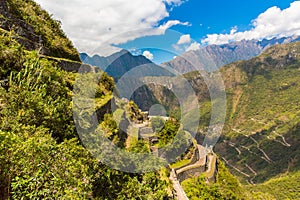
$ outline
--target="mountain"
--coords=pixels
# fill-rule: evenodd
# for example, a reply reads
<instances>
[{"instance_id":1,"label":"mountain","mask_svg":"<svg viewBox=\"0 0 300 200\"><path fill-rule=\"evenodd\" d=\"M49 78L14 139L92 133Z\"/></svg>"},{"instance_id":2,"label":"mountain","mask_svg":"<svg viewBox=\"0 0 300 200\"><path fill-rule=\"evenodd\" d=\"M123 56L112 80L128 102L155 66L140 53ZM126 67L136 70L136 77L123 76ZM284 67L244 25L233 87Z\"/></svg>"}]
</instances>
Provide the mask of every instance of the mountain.
<instances>
[{"instance_id":1,"label":"mountain","mask_svg":"<svg viewBox=\"0 0 300 200\"><path fill-rule=\"evenodd\" d=\"M129 152L138 154L152 154L150 140L137 137L139 127L151 129L151 123L133 102L113 97L114 79L105 73L94 70L100 82L89 81L95 77L94 73L78 74L78 68L81 64L77 51L69 40L60 29L58 23L54 20L33 1L0 0L1 24L0 38L0 199L174 199L175 194L169 178L170 168L166 167L155 172L143 173L128 173L116 170L120 167L137 168L143 171L158 164L156 160L144 159L132 162L138 156L127 156ZM227 111L224 133L214 150L220 155L211 160L207 168L215 173L214 182L208 184L206 177L210 177L210 173L199 175L198 169L193 173L194 177L181 183L185 191L190 199L297 199L299 195L300 164L299 159L300 131L300 91L299 87L300 43L292 43L285 45L276 45L268 49L259 56L247 61L240 61L225 66L219 69L225 83L227 98ZM211 105L210 96L204 79L199 72L191 72L181 77L175 77L165 72L164 68L156 68L153 64L141 62L142 66L126 69L137 73L119 73L114 77L119 81L124 81L122 86L150 83L148 89L152 91L157 103L163 102L167 104L176 102L176 95L171 91L178 89L178 95L187 99L183 103L188 109L196 100L201 104L200 111L202 115L198 140L203 138L209 122ZM181 137L183 132L173 139L181 125L175 118L169 118L158 134L159 145L173 141L176 148L189 138ZM183 166L186 161L190 162L199 156L192 146L184 155L178 157L173 166ZM196 109L183 114L192 126L200 124L188 113L196 113ZM123 61L119 59L113 66L111 72L128 63L130 59L125 56ZM190 92L184 90L186 85L190 85L198 98L188 100ZM115 152L108 151L111 147L119 147L124 153L113 155ZM95 118L94 111L98 112L99 124L88 123ZM149 91L141 89L138 95L142 100ZM180 106L175 103L171 105L169 111L175 111ZM165 145L167 152L177 150ZM90 134L91 129L98 129L97 134ZM77 130L84 130L84 134L79 137ZM229 172L224 163L229 167L236 177ZM133 131L124 134L123 128ZM94 158L93 153L103 154ZM107 161L111 162L111 167L106 166ZM208 73L212 78L215 73ZM143 66L142 70L134 70ZM243 185L236 178L242 181Z\"/></svg>"},{"instance_id":2,"label":"mountain","mask_svg":"<svg viewBox=\"0 0 300 200\"><path fill-rule=\"evenodd\" d=\"M121 91L120 97L124 97L128 99L134 100L139 107L143 110L149 110L152 105L158 102L157 97L154 96L150 90L148 85L143 82L144 77L155 76L159 77L164 76L171 77L175 75L168 71L164 68L160 66L155 64L142 55L136 56L125 50L121 50L120 52L117 52L107 57L103 57L95 54L92 58L85 53L81 53L80 56L82 61L87 64L98 67L114 78L115 81L119 83L116 90ZM128 92L127 88L135 88L135 91L129 91ZM126 94L122 95L122 92ZM129 94L133 92L133 94Z\"/></svg>"},{"instance_id":3,"label":"mountain","mask_svg":"<svg viewBox=\"0 0 300 200\"><path fill-rule=\"evenodd\" d=\"M79 54L70 41L61 30L58 22L52 19L49 14L33 1L5 0L0 0L0 127L0 199L142 199L165 199L172 195L172 188L168 180L167 168L157 172L139 174L127 173L115 170L107 166L98 158L93 157L91 151L83 146L84 140L80 140L79 130L86 129L92 125L84 120L95 119L90 115L96 111L100 125L96 127L102 127L106 137L120 148L125 147L125 141L127 137L116 122L115 117L122 118L123 109L118 109L116 113L112 114L112 92L115 84L112 77L97 70L92 70L97 74L91 73L78 74L79 66L87 67L87 71L92 71L90 66L82 64L79 59ZM136 152L150 152L148 143L137 139L126 141L126 144ZM137 114L138 108L133 102L119 100L118 102L128 110L124 115L134 118L143 118ZM91 139L97 145L104 143L95 137ZM133 164L124 160L121 165L133 166ZM99 82L89 81L96 77L100 77ZM128 124L126 120L122 120L122 126ZM95 98L90 98L90 94L95 94ZM88 106L91 101L93 106ZM112 153L106 153L106 157Z\"/></svg>"},{"instance_id":4,"label":"mountain","mask_svg":"<svg viewBox=\"0 0 300 200\"><path fill-rule=\"evenodd\" d=\"M187 52L177 57L173 60L162 64L162 66L172 68L181 73L187 73L191 71L200 70L214 71L223 66L230 63L240 60L247 60L252 58L258 55L271 46L277 44L284 44L294 42L300 40L300 36L295 36L291 37L275 38L269 40L265 39L261 41L255 40L243 40L239 42L233 42L228 44L220 45L210 45L202 48L198 50L192 51Z\"/></svg>"},{"instance_id":5,"label":"mountain","mask_svg":"<svg viewBox=\"0 0 300 200\"><path fill-rule=\"evenodd\" d=\"M89 57L87 54L83 53L80 54L81 59L84 63L99 67L102 70L107 72L107 73L115 78L119 78L127 72L134 68L138 66L152 63L152 62L143 56L134 56L129 52L125 50L120 50L122 51L113 54L107 57L103 57L98 55L94 55L93 57Z\"/></svg>"},{"instance_id":6,"label":"mountain","mask_svg":"<svg viewBox=\"0 0 300 200\"><path fill-rule=\"evenodd\" d=\"M296 42L282 45L274 45L266 50L259 56L246 61L239 61L222 67L218 70L221 74L225 84L227 100L227 111L224 131L218 143L215 147L215 151L223 160L231 170L243 183L260 184L254 191L259 191L268 192L262 187L265 181L271 179L275 179L280 176L289 176L300 171L299 144L300 146L300 84L300 42ZM191 85L199 100L201 117L199 130L200 138L205 136L205 132L210 122L211 112L211 102L209 93L202 75L197 71L183 75ZM167 98L169 95L161 88L175 88L162 80L157 80L158 85L151 87L153 94L165 94ZM270 191L270 194L279 199L279 197L292 198L285 193L279 194ZM158 103L165 104L168 102L177 102L170 96L168 100L162 100ZM288 178L280 180L282 183L288 185ZM193 124L194 117L189 117L190 124ZM172 110L176 110L176 104L172 103ZM163 82L165 82L165 87L161 87ZM168 83L173 82L170 77ZM167 91L171 94L172 90ZM276 191L281 190L277 187Z\"/></svg>"},{"instance_id":7,"label":"mountain","mask_svg":"<svg viewBox=\"0 0 300 200\"><path fill-rule=\"evenodd\" d=\"M10 0L0 0L0 28L7 31L12 31L19 36L15 39L28 50L38 50L41 54L61 58L65 58L76 61L80 61L79 55L78 51L74 47L71 41L66 37L65 33L61 30L60 23L52 18L46 11L39 8L38 4L32 1L26 1L26 2Z\"/></svg>"},{"instance_id":8,"label":"mountain","mask_svg":"<svg viewBox=\"0 0 300 200\"><path fill-rule=\"evenodd\" d=\"M95 55L91 57L84 53L80 54L81 59L84 63L99 67L101 69L111 76L116 80L120 79L124 75L132 70L136 70L133 75L132 71L130 76L141 76L139 77L147 76L147 73L152 73L154 75L166 75L171 76L173 75L162 68L162 67L155 64L142 55L136 56L132 55L131 53L126 50L122 50L119 52L117 52L107 57L99 56L100 55ZM154 69L150 71L152 72L147 71L147 69Z\"/></svg>"}]
</instances>

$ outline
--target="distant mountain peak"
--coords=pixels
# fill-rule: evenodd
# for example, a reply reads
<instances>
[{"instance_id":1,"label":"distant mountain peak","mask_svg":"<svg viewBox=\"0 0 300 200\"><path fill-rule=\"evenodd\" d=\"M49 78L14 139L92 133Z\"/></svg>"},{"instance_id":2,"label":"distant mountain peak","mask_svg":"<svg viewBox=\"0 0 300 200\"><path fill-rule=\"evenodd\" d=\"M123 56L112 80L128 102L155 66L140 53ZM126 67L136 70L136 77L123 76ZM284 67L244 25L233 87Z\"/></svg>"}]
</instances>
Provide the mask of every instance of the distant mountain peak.
<instances>
[{"instance_id":1,"label":"distant mountain peak","mask_svg":"<svg viewBox=\"0 0 300 200\"><path fill-rule=\"evenodd\" d=\"M293 42L300 41L300 36L293 36L289 37L285 37L279 38L275 37L271 39L255 40L246 40L236 41L228 44L216 45L210 45L203 47L198 50L189 51L183 54L168 62L161 64L164 66L172 68L180 73L187 73L192 71L201 70L214 71L223 66L227 64L241 60L248 60L260 54L265 50L270 47L277 44L284 44Z\"/></svg>"},{"instance_id":2,"label":"distant mountain peak","mask_svg":"<svg viewBox=\"0 0 300 200\"><path fill-rule=\"evenodd\" d=\"M151 74L155 74L159 75L159 73L161 73L165 75L170 75L172 74L166 72L166 70L160 70L163 69L163 68L155 64L145 57L146 56L140 55L133 55L128 51L124 49L111 55L106 57L95 55L91 57L89 56L85 53L81 53L81 59L84 63L99 67L100 68L104 71L106 72L116 80L123 76L126 73L135 68L139 66L146 66L150 68L153 68L153 73ZM155 72L157 69L158 73Z\"/></svg>"}]
</instances>

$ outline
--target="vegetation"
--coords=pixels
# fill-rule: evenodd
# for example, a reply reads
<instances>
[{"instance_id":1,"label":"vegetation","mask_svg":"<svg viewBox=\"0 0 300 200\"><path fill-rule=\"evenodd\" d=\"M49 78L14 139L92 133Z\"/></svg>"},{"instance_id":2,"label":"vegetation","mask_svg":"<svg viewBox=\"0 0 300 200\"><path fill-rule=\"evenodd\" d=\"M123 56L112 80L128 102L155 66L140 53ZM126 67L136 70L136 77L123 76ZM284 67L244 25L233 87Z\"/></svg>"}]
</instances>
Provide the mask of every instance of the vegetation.
<instances>
[{"instance_id":1,"label":"vegetation","mask_svg":"<svg viewBox=\"0 0 300 200\"><path fill-rule=\"evenodd\" d=\"M248 61L241 61L222 67L219 71L223 78L226 90L227 104L226 120L223 133L219 141L214 150L225 160L234 175L238 177L241 182L245 184L252 183L261 185L284 173L296 173L300 170L299 147L300 113L299 111L300 107L299 101L300 97L299 83L300 43L298 42L282 45L276 45L270 48L259 56ZM193 88L199 100L201 117L200 122L195 123L196 117L193 112L185 113L184 119L186 124L195 129L199 127L200 136L199 140L205 137L205 132L211 121L211 111L212 107L208 89L203 78L199 72L193 72L184 75ZM266 193L262 190L255 190L255 197L262 199L274 199L290 198L282 191L282 195L273 196L274 193ZM171 97L162 100L158 99L162 104L166 102L173 102ZM163 90L157 87L153 93L156 94L163 94ZM295 189L290 189L293 195ZM295 188L297 189L296 184L291 184ZM174 103L174 110L178 108Z\"/></svg>"},{"instance_id":2,"label":"vegetation","mask_svg":"<svg viewBox=\"0 0 300 200\"><path fill-rule=\"evenodd\" d=\"M138 106L132 101L129 101L128 108L127 110L129 114L130 119L132 119L134 121L143 121L143 117Z\"/></svg>"},{"instance_id":3,"label":"vegetation","mask_svg":"<svg viewBox=\"0 0 300 200\"><path fill-rule=\"evenodd\" d=\"M73 198L77 199L84 198L88 198L92 196L92 179L93 175L92 170L93 164L93 160L85 149L79 145L76 139L68 140L58 144L49 134L49 130L41 127L37 128L33 126L23 126L21 130L17 133L0 131L0 141L1 153L0 160L1 172L0 176L1 188L1 193L9 196L13 199L19 199L26 198L30 199L49 198L62 198L69 199Z\"/></svg>"},{"instance_id":4,"label":"vegetation","mask_svg":"<svg viewBox=\"0 0 300 200\"><path fill-rule=\"evenodd\" d=\"M228 170L223 163L219 161L218 166L218 170L217 179L216 183L207 184L205 175L200 176L196 178L189 179L183 182L182 185L187 195L191 199L219 199L245 199L245 192L241 186L238 181Z\"/></svg>"},{"instance_id":5,"label":"vegetation","mask_svg":"<svg viewBox=\"0 0 300 200\"><path fill-rule=\"evenodd\" d=\"M0 199L132 199L162 199L170 194L170 185L167 179L168 174L165 169L156 172L141 174L130 174L108 168L92 156L89 151L82 146L78 139L73 119L72 112L74 92L78 94L92 94L88 88L74 88L75 81L79 75L75 73L68 73L58 68L55 61L39 55L37 51L26 51L24 46L17 42L14 31L0 31L0 125ZM15 16L32 25L37 33L43 35L43 40L51 50L51 56L78 60L76 57L77 51L69 46L70 42L63 34L53 20L32 1L19 1L9 1L11 11ZM96 88L94 95L94 108L99 109L110 100L114 86L112 78L101 72L95 75L98 81L92 88ZM119 132L117 124L110 113L103 116L102 125L107 137L116 143L124 142L117 136ZM139 142L132 146L132 151L140 151L147 146L143 143ZM95 76L86 73L83 78L89 79Z\"/></svg>"},{"instance_id":6,"label":"vegetation","mask_svg":"<svg viewBox=\"0 0 300 200\"><path fill-rule=\"evenodd\" d=\"M166 121L163 128L159 133L158 131L158 136L159 142L158 146L163 147L168 144L173 140L175 136L178 132L180 124L175 120L173 119L169 119L171 120Z\"/></svg>"},{"instance_id":7,"label":"vegetation","mask_svg":"<svg viewBox=\"0 0 300 200\"><path fill-rule=\"evenodd\" d=\"M183 159L185 160L181 160L177 162L170 165L171 168L176 169L184 166L190 163L191 161L192 160Z\"/></svg>"},{"instance_id":8,"label":"vegetation","mask_svg":"<svg viewBox=\"0 0 300 200\"><path fill-rule=\"evenodd\" d=\"M164 122L165 122L162 118L158 117L153 117L155 118L151 118L151 125L154 132L159 132L164 126Z\"/></svg>"},{"instance_id":9,"label":"vegetation","mask_svg":"<svg viewBox=\"0 0 300 200\"><path fill-rule=\"evenodd\" d=\"M263 194L267 195L270 199L299 199L299 192L300 188L299 183L300 173L299 171L297 172L289 173L280 175L279 177L276 177L262 184L254 185L245 187L252 195Z\"/></svg>"},{"instance_id":10,"label":"vegetation","mask_svg":"<svg viewBox=\"0 0 300 200\"><path fill-rule=\"evenodd\" d=\"M25 23L30 26L32 26L34 30L34 35L41 41L33 41L36 42L40 42L50 51L50 55L54 57L67 58L71 60L80 61L79 55L78 51L74 48L72 43L66 36L61 29L61 24L57 21L52 19L51 16L36 3L30 0L9 0L8 3L10 13L14 18L8 19L7 19L11 24L17 28L19 27L19 23ZM15 23L14 19L15 18L18 20ZM22 22L18 21L22 19Z\"/></svg>"},{"instance_id":11,"label":"vegetation","mask_svg":"<svg viewBox=\"0 0 300 200\"><path fill-rule=\"evenodd\" d=\"M223 78L226 89L227 103L226 119L223 134L215 148L215 151L225 158L231 166L232 172L244 183L251 181L254 183L261 183L269 179L287 171L298 171L300 168L300 163L297 154L299 154L299 132L300 114L299 112L300 106L299 102L300 96L299 84L300 42L283 45L277 45L269 49L261 55L248 61L241 61L233 63L221 68L220 72ZM211 119L211 100L204 81L199 72L193 72L184 75L190 83L199 99L201 119L197 124L192 120L197 118L190 111L184 118L189 127L194 127L199 125L199 132L203 133L200 138L203 138ZM237 167L239 171L232 167Z\"/></svg>"},{"instance_id":12,"label":"vegetation","mask_svg":"<svg viewBox=\"0 0 300 200\"><path fill-rule=\"evenodd\" d=\"M0 199L164 199L170 195L170 186L168 170L164 168L156 172L140 174L131 174L111 169L93 157L78 139L73 118L73 111L83 111L82 119L95 111L99 111L112 100L112 92L115 86L112 78L102 72L94 74L88 73L81 75L64 71L57 66L56 58L78 62L79 58L78 52L62 31L59 23L32 1L8 0L10 19L0 16L10 26L0 28L0 189ZM260 56L249 61L239 62L226 66L220 70L224 79L228 101L228 107L224 134L215 149L233 169L240 180L259 184L242 187L239 182L228 170L222 162L218 161L218 171L216 183L206 184L206 174L186 181L182 184L190 199L297 199L299 194L299 172L300 168L299 155L300 105L299 68L300 43L272 47ZM165 148L161 155L173 162L177 161L182 151L190 148L191 138L188 132L180 130L180 111L175 107L178 103L173 94L169 99L161 97L160 101L171 102L172 106L167 109L172 117L165 122L157 118L152 119L153 129L157 132L159 141L158 146ZM100 115L100 128L115 145L135 153L150 153L150 143L134 137L125 137L119 127L123 115L132 121L143 122L143 115L136 104L131 101L126 106L126 110L118 109L113 113ZM209 94L202 78L196 73L185 74L199 98L201 117L199 132L203 132L209 123L211 106ZM40 48L33 51L20 42L22 39L37 44L44 48L46 56L41 56ZM183 118L192 126L196 125L193 120L195 112L191 112ZM172 167L184 166L189 160L186 156L181 161L174 163ZM78 106L71 98L78 97L87 97L80 100ZM166 94L171 92L165 91L154 94ZM84 84L90 80L97 80L93 83ZM80 124L85 128L91 124ZM145 163L141 163L137 167L142 168ZM77 110L81 105L83 110ZM147 164L153 161L147 159Z\"/></svg>"},{"instance_id":13,"label":"vegetation","mask_svg":"<svg viewBox=\"0 0 300 200\"><path fill-rule=\"evenodd\" d=\"M23 48L19 43L14 40L13 39L13 35L7 32L0 29L0 42L1 40L0 47L0 65L2 66L0 72L0 78L3 79L7 78L8 76L11 71L17 71L21 69L22 64L24 61L24 53Z\"/></svg>"},{"instance_id":14,"label":"vegetation","mask_svg":"<svg viewBox=\"0 0 300 200\"><path fill-rule=\"evenodd\" d=\"M2 101L5 106L0 110L1 120L1 126L3 131L17 132L22 125L38 126L42 126L49 129L53 137L61 141L66 138L70 139L75 137L74 127L73 123L71 107L71 80L75 78L74 74L69 74L55 67L53 63L44 59L40 60L34 51L26 56L26 60L23 64L24 68L18 72L11 72L8 90L0 90Z\"/></svg>"}]
</instances>

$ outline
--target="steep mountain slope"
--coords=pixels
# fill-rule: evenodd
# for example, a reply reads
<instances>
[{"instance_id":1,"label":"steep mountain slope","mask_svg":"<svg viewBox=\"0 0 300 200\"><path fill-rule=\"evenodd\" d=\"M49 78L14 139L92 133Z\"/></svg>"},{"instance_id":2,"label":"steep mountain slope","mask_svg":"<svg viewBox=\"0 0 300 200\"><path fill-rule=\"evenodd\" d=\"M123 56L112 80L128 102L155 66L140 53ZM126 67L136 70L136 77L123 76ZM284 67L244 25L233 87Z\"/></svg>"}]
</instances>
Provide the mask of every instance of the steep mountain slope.
<instances>
[{"instance_id":1,"label":"steep mountain slope","mask_svg":"<svg viewBox=\"0 0 300 200\"><path fill-rule=\"evenodd\" d=\"M42 9L34 1L8 0L0 0L0 28L7 31L11 31L17 35L16 40L21 44L28 50L39 50L41 54L50 55L54 57L65 58L70 59L76 61L80 61L78 51L74 48L72 43L61 30L59 22L52 19L48 13Z\"/></svg>"},{"instance_id":2,"label":"steep mountain slope","mask_svg":"<svg viewBox=\"0 0 300 200\"><path fill-rule=\"evenodd\" d=\"M76 101L72 101L75 95L81 92L90 93L92 88L96 88L95 98L83 98L84 105L93 102L97 105L92 111L96 110L102 123L98 126L104 126L106 134L112 137L119 136L120 130L112 116L110 102L114 85L113 78L104 73L86 73L82 76L88 80L88 87L74 87L81 75L76 73L81 65L77 51L71 44L54 20L33 1L1 0L0 5L1 20L0 39L0 173L0 199L139 199L162 199L167 197L170 191L166 172L157 172L141 174L130 174L111 169L93 157L89 151L79 141L78 135L75 127L73 115L77 108ZM141 142L131 146L138 152L145 147ZM100 77L99 82L94 83L90 81L95 76ZM85 117L88 111L83 107L80 113ZM84 65L89 71L92 67ZM42 37L41 43L36 39Z\"/></svg>"},{"instance_id":3,"label":"steep mountain slope","mask_svg":"<svg viewBox=\"0 0 300 200\"><path fill-rule=\"evenodd\" d=\"M122 50L119 52L117 52L107 57L104 57L97 55L90 57L87 54L83 53L80 54L81 59L84 63L99 67L101 69L106 72L116 80L117 80L123 76L123 75L137 67L146 66L154 68L161 68L153 63L145 57L141 55L139 56L134 56L129 52L126 50Z\"/></svg>"},{"instance_id":4,"label":"steep mountain slope","mask_svg":"<svg viewBox=\"0 0 300 200\"><path fill-rule=\"evenodd\" d=\"M172 68L181 73L187 73L191 71L200 70L214 71L223 66L230 63L240 60L247 60L252 58L258 55L271 46L277 44L283 44L298 41L300 40L300 37L294 36L295 37L279 38L274 38L269 40L265 39L261 41L253 40L243 40L239 42L233 42L228 44L220 45L211 45L207 46L195 51L190 51L183 54L177 57L173 60L162 64L162 66L167 66Z\"/></svg>"},{"instance_id":5,"label":"steep mountain slope","mask_svg":"<svg viewBox=\"0 0 300 200\"><path fill-rule=\"evenodd\" d=\"M143 110L149 110L152 105L158 102L157 98L161 97L154 94L150 91L149 84L148 86L141 82L140 78L147 76L175 76L166 70L162 67L155 64L143 56L134 56L129 52L125 50L121 50L121 51L113 54L107 57L103 57L98 55L94 55L93 57L89 57L87 54L83 53L80 54L82 62L95 66L96 66L105 71L108 75L112 76L117 83L121 78L125 78L125 83L123 83L121 87L126 86L135 87L133 86L142 85L136 89L132 95L131 99L135 101L138 106Z\"/></svg>"},{"instance_id":6,"label":"steep mountain slope","mask_svg":"<svg viewBox=\"0 0 300 200\"><path fill-rule=\"evenodd\" d=\"M300 42L281 45L276 45L268 49L259 56L247 61L241 61L227 65L219 70L225 83L227 98L227 109L224 133L221 137L215 149L234 174L238 176L243 182L256 183L261 183L269 179L282 173L286 173L300 170L299 148L300 142L300 115L299 111L300 107ZM200 134L204 133L209 124L211 107L210 96L203 78L199 72L192 72L184 75L193 88L199 100L201 108ZM166 93L162 88L173 88L174 86L167 84L165 80L160 82L165 82L165 87L160 84L151 87L153 94L171 94L171 90ZM172 110L176 110L176 98L171 98L166 99L159 99L161 104L168 104L172 106ZM190 117L190 123L193 124L193 117ZM160 83L159 80L153 82Z\"/></svg>"},{"instance_id":7,"label":"steep mountain slope","mask_svg":"<svg viewBox=\"0 0 300 200\"><path fill-rule=\"evenodd\" d=\"M300 169L299 150L298 146L300 141L299 130L300 119L299 106L300 92L299 88L300 62L300 43L294 43L286 45L277 45L267 50L260 56L251 60L232 64L221 69L227 90L228 102L227 118L224 141L215 148L229 163L245 173L240 175L252 182L261 182L278 174ZM247 173L249 177L245 176Z\"/></svg>"},{"instance_id":8,"label":"steep mountain slope","mask_svg":"<svg viewBox=\"0 0 300 200\"><path fill-rule=\"evenodd\" d=\"M268 195L270 199L299 199L299 194L300 186L299 181L300 175L300 171L294 173L284 174L279 177L273 178L270 180L262 184L248 186L244 188L254 196L256 194L263 194Z\"/></svg>"}]
</instances>

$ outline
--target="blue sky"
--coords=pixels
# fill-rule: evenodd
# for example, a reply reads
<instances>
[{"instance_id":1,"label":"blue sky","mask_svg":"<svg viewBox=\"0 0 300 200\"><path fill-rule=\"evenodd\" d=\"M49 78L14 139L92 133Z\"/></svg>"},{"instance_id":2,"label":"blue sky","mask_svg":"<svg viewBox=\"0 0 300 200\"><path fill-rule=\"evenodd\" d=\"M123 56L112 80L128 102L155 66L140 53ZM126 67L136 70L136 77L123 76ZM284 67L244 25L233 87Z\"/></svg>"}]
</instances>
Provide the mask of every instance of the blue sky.
<instances>
[{"instance_id":1,"label":"blue sky","mask_svg":"<svg viewBox=\"0 0 300 200\"><path fill-rule=\"evenodd\" d=\"M170 12L170 16L161 21L160 24L163 24L169 20L178 19L184 22L188 22L192 25L187 26L177 25L170 29L174 31L166 31L166 34L161 36L151 36L137 39L117 46L130 50L134 53L133 49L141 49L137 54L141 54L144 50L151 52L153 55L153 62L160 63L173 59L178 54L184 53L184 49L180 51L175 50L172 45L176 43L181 35L182 34L189 34L194 41L199 42L208 34L221 33L229 33L233 27L237 27L241 31L245 31L251 29L252 25L251 22L270 7L276 6L283 10L289 7L293 1L257 0L242 0L244 1L236 0L227 1L217 0L210 1L196 0L189 0L181 5L173 8Z\"/></svg>"},{"instance_id":2,"label":"blue sky","mask_svg":"<svg viewBox=\"0 0 300 200\"><path fill-rule=\"evenodd\" d=\"M249 29L252 20L265 11L270 7L277 6L282 9L289 7L290 3L294 1L290 0L226 0L210 0L212 1L204 0L191 0L178 7L174 8L172 12L170 12L170 17L164 20L174 19L178 19L182 21L188 21L193 25L189 27L183 26L177 26L172 28L175 30L184 33L189 33L193 39L200 40L208 34L217 33L229 32L232 27L237 26L242 29Z\"/></svg>"},{"instance_id":3,"label":"blue sky","mask_svg":"<svg viewBox=\"0 0 300 200\"><path fill-rule=\"evenodd\" d=\"M62 22L62 28L74 43L80 52L86 52L91 55L96 54L107 56L121 48L129 49L133 54L142 54L157 63L164 62L171 59L175 56L190 50L196 50L203 46L211 44L222 44L234 41L239 41L243 39L258 39L287 36L296 35L300 35L300 1L286 0L210 0L122 0L91 0L87 1L79 0L35 0L44 8L55 16L54 17Z\"/></svg>"}]
</instances>

